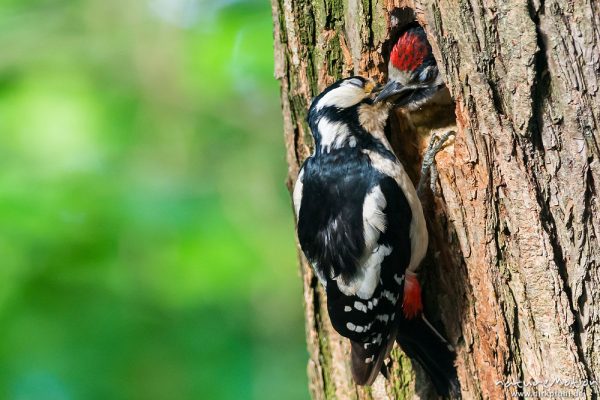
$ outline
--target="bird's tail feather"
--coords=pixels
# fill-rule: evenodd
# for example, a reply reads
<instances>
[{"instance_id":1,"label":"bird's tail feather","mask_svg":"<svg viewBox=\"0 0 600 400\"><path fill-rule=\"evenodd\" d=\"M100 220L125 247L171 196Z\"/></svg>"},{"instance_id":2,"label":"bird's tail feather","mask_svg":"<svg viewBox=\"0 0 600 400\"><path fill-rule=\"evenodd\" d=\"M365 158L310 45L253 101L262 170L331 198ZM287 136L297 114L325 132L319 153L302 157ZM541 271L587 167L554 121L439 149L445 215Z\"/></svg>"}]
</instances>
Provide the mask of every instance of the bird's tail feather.
<instances>
[{"instance_id":1,"label":"bird's tail feather","mask_svg":"<svg viewBox=\"0 0 600 400\"><path fill-rule=\"evenodd\" d=\"M380 346L371 345L366 347L363 343L351 341L351 368L354 381L358 385L371 385L374 381L382 369L383 364L386 358L388 358L394 344L397 333L397 328L390 332L389 340L384 340Z\"/></svg>"},{"instance_id":2,"label":"bird's tail feather","mask_svg":"<svg viewBox=\"0 0 600 400\"><path fill-rule=\"evenodd\" d=\"M403 321L399 328L396 340L405 353L412 359L417 360L422 367L429 376L439 395L456 397L460 392L460 388L454 364L455 356L454 349L434 327L423 317Z\"/></svg>"}]
</instances>

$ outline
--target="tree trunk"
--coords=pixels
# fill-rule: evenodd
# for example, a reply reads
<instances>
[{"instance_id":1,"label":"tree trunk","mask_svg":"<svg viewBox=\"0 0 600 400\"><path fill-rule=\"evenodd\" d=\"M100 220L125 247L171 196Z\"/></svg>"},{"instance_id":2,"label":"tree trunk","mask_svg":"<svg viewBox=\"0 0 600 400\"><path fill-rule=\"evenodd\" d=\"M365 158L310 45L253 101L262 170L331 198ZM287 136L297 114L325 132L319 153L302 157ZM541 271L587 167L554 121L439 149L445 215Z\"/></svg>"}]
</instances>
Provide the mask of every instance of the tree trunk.
<instances>
[{"instance_id":1,"label":"tree trunk","mask_svg":"<svg viewBox=\"0 0 600 400\"><path fill-rule=\"evenodd\" d=\"M457 346L457 366L464 399L501 399L516 396L518 381L544 383L524 390L581 393L581 397L596 398L600 390L595 380L600 369L600 242L600 221L597 188L600 178L598 154L600 43L600 5L594 0L569 1L565 0L463 0L383 1L335 0L272 0L275 29L275 75L280 81L290 188L301 164L312 150L312 139L305 118L312 97L340 77L357 74L383 80L393 31L415 17L425 28L455 105L438 113L433 125L430 117L397 113L390 138L400 158L416 182L421 153L432 129L447 130L455 123L456 141L437 156L440 193L425 205L431 238L428 256L423 266L427 313L440 320L450 341ZM395 348L389 382L380 376L371 388L356 387L351 380L348 342L334 331L328 319L324 294L301 255L309 361L308 370L311 396L315 399L375 399L432 397L425 377Z\"/></svg>"}]
</instances>

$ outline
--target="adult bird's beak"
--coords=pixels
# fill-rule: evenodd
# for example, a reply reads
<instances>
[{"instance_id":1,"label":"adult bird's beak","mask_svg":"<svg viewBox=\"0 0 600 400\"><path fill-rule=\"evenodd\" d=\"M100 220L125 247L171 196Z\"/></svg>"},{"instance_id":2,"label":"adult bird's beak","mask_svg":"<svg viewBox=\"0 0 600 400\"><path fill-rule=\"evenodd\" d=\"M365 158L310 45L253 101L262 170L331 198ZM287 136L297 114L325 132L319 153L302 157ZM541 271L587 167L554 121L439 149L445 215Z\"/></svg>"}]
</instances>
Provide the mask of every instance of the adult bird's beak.
<instances>
[{"instance_id":1,"label":"adult bird's beak","mask_svg":"<svg viewBox=\"0 0 600 400\"><path fill-rule=\"evenodd\" d=\"M401 106L407 103L410 99L412 93L416 90L412 87L403 86L399 83L395 81L388 81L388 82L379 93L375 98L374 102L378 102L387 101L392 102L396 106Z\"/></svg>"}]
</instances>

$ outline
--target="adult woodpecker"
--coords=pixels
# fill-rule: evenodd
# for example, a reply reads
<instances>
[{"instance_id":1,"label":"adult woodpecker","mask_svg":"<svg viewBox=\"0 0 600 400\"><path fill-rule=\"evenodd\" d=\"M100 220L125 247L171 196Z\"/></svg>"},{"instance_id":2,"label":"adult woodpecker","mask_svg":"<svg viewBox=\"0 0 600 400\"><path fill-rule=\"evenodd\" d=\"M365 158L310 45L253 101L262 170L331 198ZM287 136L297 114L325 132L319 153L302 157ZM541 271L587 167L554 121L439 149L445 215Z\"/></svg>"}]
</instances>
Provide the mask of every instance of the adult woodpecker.
<instances>
[{"instance_id":1,"label":"adult woodpecker","mask_svg":"<svg viewBox=\"0 0 600 400\"><path fill-rule=\"evenodd\" d=\"M333 326L337 332L351 341L351 367L354 380L358 385L371 385L381 370L385 373L384 363L396 340L409 356L421 363L441 395L455 390L458 384L453 363L454 353L451 347L420 314L422 308L420 288L414 274L425 255L428 243L428 235L422 208L415 189L385 136L384 129L391 106L388 102L375 102L376 84L372 81L356 76L337 81L315 98L310 107L308 121L315 143L314 153L303 163L293 191L293 199L297 220L298 239L304 254L327 293L327 308Z\"/></svg>"},{"instance_id":2,"label":"adult woodpecker","mask_svg":"<svg viewBox=\"0 0 600 400\"><path fill-rule=\"evenodd\" d=\"M392 49L388 65L388 80L382 91L378 95L375 101L391 101L396 107L401 107L409 111L415 110L427 103L438 102L451 102L449 95L432 53L432 50L422 26L412 25L401 34Z\"/></svg>"}]
</instances>

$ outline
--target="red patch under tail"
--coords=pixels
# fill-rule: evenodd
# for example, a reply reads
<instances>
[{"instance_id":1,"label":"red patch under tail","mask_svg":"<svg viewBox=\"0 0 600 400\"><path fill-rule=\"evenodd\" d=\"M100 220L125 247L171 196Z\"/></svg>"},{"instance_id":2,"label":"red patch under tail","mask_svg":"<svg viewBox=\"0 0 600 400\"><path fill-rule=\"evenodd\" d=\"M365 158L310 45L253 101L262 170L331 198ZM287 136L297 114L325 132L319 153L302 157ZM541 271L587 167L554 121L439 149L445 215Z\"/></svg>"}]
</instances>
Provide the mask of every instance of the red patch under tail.
<instances>
[{"instance_id":1,"label":"red patch under tail","mask_svg":"<svg viewBox=\"0 0 600 400\"><path fill-rule=\"evenodd\" d=\"M405 275L404 293L403 304L403 311L404 315L407 319L411 319L415 317L422 312L423 307L421 299L421 287L416 274L411 272L407 271Z\"/></svg>"}]
</instances>

